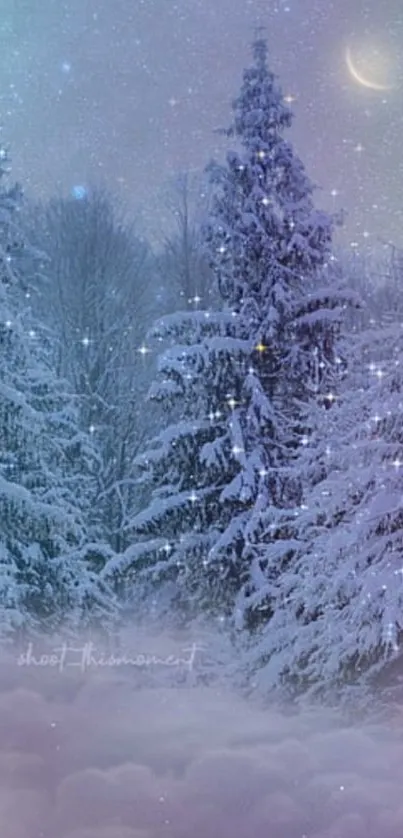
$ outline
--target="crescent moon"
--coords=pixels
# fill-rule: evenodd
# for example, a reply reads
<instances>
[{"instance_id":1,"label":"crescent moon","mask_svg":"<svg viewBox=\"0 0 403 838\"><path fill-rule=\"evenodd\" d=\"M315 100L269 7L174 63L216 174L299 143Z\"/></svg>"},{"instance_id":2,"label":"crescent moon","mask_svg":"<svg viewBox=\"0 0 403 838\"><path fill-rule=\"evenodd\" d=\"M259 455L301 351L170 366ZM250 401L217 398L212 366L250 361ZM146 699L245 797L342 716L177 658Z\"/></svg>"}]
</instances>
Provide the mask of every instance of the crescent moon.
<instances>
[{"instance_id":1,"label":"crescent moon","mask_svg":"<svg viewBox=\"0 0 403 838\"><path fill-rule=\"evenodd\" d=\"M352 77L360 84L365 87L373 90L382 91L386 91L392 89L390 85L384 85L371 81L367 79L357 70L355 66L351 55L351 51L349 47L347 47L345 56L348 69Z\"/></svg>"}]
</instances>

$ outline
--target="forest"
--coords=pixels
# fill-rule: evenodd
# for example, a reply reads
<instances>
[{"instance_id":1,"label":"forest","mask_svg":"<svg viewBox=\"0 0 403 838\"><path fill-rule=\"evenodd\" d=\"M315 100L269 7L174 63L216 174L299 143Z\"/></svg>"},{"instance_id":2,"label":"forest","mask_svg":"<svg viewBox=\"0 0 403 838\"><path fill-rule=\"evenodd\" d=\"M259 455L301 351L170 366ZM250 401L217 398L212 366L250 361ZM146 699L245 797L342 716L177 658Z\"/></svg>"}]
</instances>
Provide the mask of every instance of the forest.
<instances>
[{"instance_id":1,"label":"forest","mask_svg":"<svg viewBox=\"0 0 403 838\"><path fill-rule=\"evenodd\" d=\"M170 231L157 242L148 242L102 186L45 201L24 198L24 184L14 184L8 147L1 147L0 174L0 638L6 645L62 632L71 637L96 630L115 637L126 624L190 630L193 625L208 625L235 650L227 678L263 695L296 696L365 695L375 684L387 691L398 681L403 627L403 503L402 480L403 253L392 246L370 259L334 242L344 221L316 207L316 190L287 135L294 114L268 64L266 41L257 39L234 102L225 162L208 161L199 178L182 171L169 190Z\"/></svg>"}]
</instances>

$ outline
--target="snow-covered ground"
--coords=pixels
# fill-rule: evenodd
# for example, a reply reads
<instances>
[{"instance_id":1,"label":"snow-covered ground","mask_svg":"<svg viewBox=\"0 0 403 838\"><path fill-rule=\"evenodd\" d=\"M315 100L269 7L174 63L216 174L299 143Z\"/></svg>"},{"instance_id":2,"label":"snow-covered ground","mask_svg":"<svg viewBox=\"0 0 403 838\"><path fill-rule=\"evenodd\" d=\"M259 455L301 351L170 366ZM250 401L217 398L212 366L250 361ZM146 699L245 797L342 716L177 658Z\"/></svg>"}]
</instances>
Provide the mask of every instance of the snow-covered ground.
<instances>
[{"instance_id":1,"label":"snow-covered ground","mask_svg":"<svg viewBox=\"0 0 403 838\"><path fill-rule=\"evenodd\" d=\"M99 646L85 662L82 652L68 651L59 666L20 663L14 653L3 656L0 666L0 822L2 838L248 838L402 838L403 831L403 727L396 720L378 725L349 726L333 712L308 709L293 715L276 709L264 710L235 696L225 687L195 685L182 642L143 636L131 648L132 664L99 667L102 651ZM136 663L139 655L159 654L159 663L149 658L145 673ZM161 672L170 673L171 685L164 685ZM38 659L40 648L30 650Z\"/></svg>"}]
</instances>

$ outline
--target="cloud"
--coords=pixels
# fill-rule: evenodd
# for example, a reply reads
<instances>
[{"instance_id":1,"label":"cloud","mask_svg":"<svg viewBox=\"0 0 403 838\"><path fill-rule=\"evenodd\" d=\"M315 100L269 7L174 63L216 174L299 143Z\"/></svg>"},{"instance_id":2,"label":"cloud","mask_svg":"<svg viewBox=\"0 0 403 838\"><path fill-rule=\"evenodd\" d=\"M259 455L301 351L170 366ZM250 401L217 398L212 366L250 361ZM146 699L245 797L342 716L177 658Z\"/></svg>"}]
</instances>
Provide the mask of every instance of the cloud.
<instances>
[{"instance_id":1,"label":"cloud","mask_svg":"<svg viewBox=\"0 0 403 838\"><path fill-rule=\"evenodd\" d=\"M160 663L141 667L122 663L111 666L92 665L63 667L31 665L20 666L11 652L4 653L0 665L0 818L2 838L190 838L251 838L380 838L400 838L403 833L403 738L392 724L348 726L339 715L317 708L307 708L295 714L245 701L221 684L199 685L193 671L160 662L175 654L183 657L183 639L132 633L132 645L139 653L158 653Z\"/></svg>"}]
</instances>

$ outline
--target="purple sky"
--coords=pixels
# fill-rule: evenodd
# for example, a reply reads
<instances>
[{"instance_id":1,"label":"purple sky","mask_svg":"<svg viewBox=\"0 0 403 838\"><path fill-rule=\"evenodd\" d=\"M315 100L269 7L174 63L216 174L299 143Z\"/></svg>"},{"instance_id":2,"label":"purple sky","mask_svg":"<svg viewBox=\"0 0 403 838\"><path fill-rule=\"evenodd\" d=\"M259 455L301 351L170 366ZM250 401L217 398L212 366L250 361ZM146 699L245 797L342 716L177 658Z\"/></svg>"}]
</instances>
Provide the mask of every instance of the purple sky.
<instances>
[{"instance_id":1,"label":"purple sky","mask_svg":"<svg viewBox=\"0 0 403 838\"><path fill-rule=\"evenodd\" d=\"M402 87L386 94L361 87L349 76L344 59L347 44L359 49L369 40L390 55L396 53L396 81L399 73L398 43L403 43L403 8L400 0L223 0L41 0L3 0L0 27L0 59L3 138L11 143L15 176L21 179L28 193L45 196L58 189L68 193L73 186L101 179L136 213L141 212L143 226L156 238L164 222L163 188L169 177L182 168L202 169L211 157L224 148L224 140L214 135L214 128L229 125L231 100L238 92L243 68L250 60L250 44L255 24L265 24L273 68L280 77L284 93L295 96L295 124L290 135L312 178L321 186L317 201L328 208L344 207L348 212L345 236L362 250L380 237L403 245L403 114Z\"/></svg>"}]
</instances>

